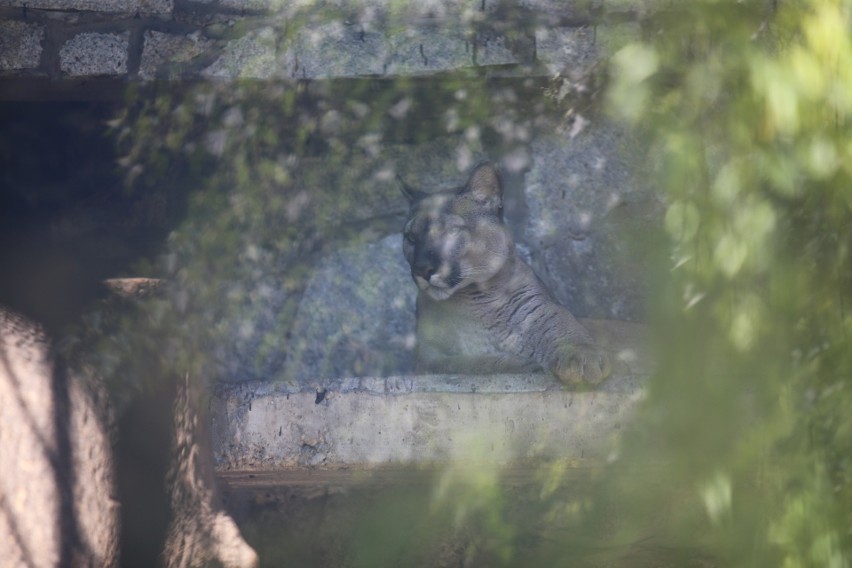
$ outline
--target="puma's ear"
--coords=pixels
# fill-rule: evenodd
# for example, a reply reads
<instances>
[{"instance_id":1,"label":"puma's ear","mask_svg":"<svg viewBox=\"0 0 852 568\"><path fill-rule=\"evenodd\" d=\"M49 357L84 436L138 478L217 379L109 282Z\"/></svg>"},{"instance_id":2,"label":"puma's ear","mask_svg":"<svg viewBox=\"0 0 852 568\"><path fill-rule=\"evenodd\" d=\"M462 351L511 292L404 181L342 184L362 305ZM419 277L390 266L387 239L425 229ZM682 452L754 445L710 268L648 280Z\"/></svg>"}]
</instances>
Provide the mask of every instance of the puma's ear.
<instances>
[{"instance_id":1,"label":"puma's ear","mask_svg":"<svg viewBox=\"0 0 852 568\"><path fill-rule=\"evenodd\" d=\"M475 167L466 186L462 192L474 200L477 204L486 208L491 212L499 216L502 212L502 188L499 175L497 170L493 164L489 162L484 162Z\"/></svg>"},{"instance_id":2,"label":"puma's ear","mask_svg":"<svg viewBox=\"0 0 852 568\"><path fill-rule=\"evenodd\" d=\"M397 179L399 183L399 187L401 192L406 198L410 204L423 198L427 194L407 184L399 174L396 175Z\"/></svg>"}]
</instances>

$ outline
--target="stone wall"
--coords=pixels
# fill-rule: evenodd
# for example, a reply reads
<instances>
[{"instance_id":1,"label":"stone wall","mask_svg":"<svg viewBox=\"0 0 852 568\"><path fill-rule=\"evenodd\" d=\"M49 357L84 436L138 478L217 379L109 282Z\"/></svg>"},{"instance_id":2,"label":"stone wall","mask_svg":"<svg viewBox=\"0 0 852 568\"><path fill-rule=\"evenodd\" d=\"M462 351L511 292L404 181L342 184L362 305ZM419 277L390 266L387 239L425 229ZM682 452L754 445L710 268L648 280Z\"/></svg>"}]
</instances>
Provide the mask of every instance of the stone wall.
<instances>
[{"instance_id":1,"label":"stone wall","mask_svg":"<svg viewBox=\"0 0 852 568\"><path fill-rule=\"evenodd\" d=\"M622 33L637 19L636 6L628 2L534 0L500 3L490 0L431 0L419 2L390 3L371 0L340 0L325 3L291 0L0 0L0 73L5 77L49 78L55 81L85 78L226 80L235 78L280 79L420 75L464 68L487 69L494 74L551 75L569 64L580 70L595 63L600 47Z\"/></svg>"}]
</instances>

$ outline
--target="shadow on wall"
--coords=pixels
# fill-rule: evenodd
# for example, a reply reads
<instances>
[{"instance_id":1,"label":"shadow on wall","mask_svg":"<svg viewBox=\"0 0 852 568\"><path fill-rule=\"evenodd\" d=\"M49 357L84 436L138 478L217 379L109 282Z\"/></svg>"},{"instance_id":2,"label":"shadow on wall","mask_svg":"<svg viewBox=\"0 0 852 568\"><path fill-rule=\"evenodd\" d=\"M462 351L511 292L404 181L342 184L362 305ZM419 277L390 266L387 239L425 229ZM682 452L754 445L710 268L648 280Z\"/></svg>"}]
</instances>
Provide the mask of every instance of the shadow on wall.
<instances>
[{"instance_id":1,"label":"shadow on wall","mask_svg":"<svg viewBox=\"0 0 852 568\"><path fill-rule=\"evenodd\" d=\"M118 505L115 494L112 448L103 411L90 387L60 364L53 364L53 347L42 330L22 317L0 308L0 392L3 403L0 407L0 447L4 456L16 456L0 465L0 509L0 546L9 565L48 566L114 566L118 558Z\"/></svg>"}]
</instances>

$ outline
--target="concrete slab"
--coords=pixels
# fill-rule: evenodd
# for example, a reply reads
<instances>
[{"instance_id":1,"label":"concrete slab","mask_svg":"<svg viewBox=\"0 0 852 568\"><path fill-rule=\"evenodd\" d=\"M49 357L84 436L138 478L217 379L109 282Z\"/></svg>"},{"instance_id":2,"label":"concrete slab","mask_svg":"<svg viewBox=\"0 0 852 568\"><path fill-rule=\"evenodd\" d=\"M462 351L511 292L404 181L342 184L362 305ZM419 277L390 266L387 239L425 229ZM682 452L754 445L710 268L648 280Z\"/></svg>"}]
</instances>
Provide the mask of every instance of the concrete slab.
<instances>
[{"instance_id":1,"label":"concrete slab","mask_svg":"<svg viewBox=\"0 0 852 568\"><path fill-rule=\"evenodd\" d=\"M643 394L649 368L644 347L644 327L622 322L597 322L591 326L619 360L617 373L596 390L581 392L566 389L547 374L475 376L443 375L350 378L322 380L300 385L256 382L222 386L212 401L214 451L219 470L271 471L284 468L313 467L329 468L438 463L457 459L506 463L544 457L605 462L614 457L616 443Z\"/></svg>"}]
</instances>

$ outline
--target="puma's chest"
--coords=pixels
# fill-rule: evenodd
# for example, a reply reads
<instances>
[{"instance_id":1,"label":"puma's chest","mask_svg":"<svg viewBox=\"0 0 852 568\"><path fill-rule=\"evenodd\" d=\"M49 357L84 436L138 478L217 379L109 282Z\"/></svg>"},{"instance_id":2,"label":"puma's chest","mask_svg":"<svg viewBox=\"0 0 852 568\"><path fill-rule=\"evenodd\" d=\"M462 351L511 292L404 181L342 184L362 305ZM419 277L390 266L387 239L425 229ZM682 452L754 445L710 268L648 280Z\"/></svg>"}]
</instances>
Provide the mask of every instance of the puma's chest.
<instances>
[{"instance_id":1,"label":"puma's chest","mask_svg":"<svg viewBox=\"0 0 852 568\"><path fill-rule=\"evenodd\" d=\"M452 297L443 301L436 301L421 293L418 297L417 306L417 334L419 343L427 343L432 347L446 353L472 356L501 353L500 338L505 324L499 320L497 313L489 310L487 306L480 305L461 295Z\"/></svg>"}]
</instances>

